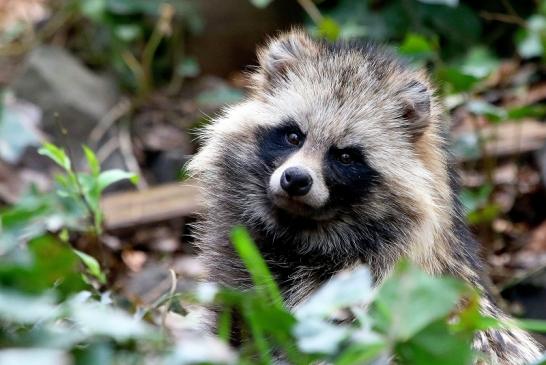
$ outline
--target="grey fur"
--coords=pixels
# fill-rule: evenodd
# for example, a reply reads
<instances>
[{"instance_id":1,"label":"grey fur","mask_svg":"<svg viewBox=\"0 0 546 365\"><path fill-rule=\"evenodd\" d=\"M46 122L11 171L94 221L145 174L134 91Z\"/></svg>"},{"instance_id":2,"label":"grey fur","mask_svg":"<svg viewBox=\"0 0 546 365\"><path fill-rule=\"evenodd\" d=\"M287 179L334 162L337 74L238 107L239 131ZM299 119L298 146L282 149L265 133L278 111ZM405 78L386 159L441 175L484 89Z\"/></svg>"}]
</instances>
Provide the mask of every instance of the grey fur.
<instances>
[{"instance_id":1,"label":"grey fur","mask_svg":"<svg viewBox=\"0 0 546 365\"><path fill-rule=\"evenodd\" d=\"M233 226L243 224L249 229L278 281L288 306L293 308L336 272L360 262L368 264L378 281L387 276L393 264L402 257L407 257L432 274L451 274L466 280L481 289L481 266L475 243L463 221L461 208L456 196L457 183L451 167L444 136L448 127L442 108L425 73L405 66L395 57L380 48L372 46L331 45L313 41L301 31L296 30L273 39L259 53L260 67L251 75L252 92L245 101L228 109L207 128L201 136L203 147L189 165L190 172L200 181L207 207L195 232L201 259L208 269L210 279L225 285L244 289L252 285L249 276L229 243L228 234ZM356 197L346 194L347 205L336 205L337 195L320 187L327 186L325 157L333 147L340 149L355 145L362 146L370 173ZM539 346L526 332L506 329L483 332L476 338L475 347L488 354L494 364L526 364L540 355ZM300 204L289 201L294 207L282 206L276 181L272 181L275 172L294 162L312 170L318 191L298 199L314 208L301 210ZM276 128L287 119L296 124L306 138L303 146L286 157L273 159L267 163L264 157L264 132ZM504 314L485 296L482 301L482 312L504 319Z\"/></svg>"}]
</instances>

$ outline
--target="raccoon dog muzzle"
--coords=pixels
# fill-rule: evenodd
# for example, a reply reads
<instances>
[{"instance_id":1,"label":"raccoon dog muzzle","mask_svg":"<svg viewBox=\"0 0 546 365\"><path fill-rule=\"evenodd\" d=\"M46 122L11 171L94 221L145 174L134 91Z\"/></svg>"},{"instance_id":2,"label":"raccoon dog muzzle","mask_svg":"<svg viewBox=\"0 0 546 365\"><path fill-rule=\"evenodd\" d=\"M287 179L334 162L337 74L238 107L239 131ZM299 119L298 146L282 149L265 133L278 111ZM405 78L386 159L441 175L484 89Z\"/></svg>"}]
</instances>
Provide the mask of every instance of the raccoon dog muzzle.
<instances>
[{"instance_id":1,"label":"raccoon dog muzzle","mask_svg":"<svg viewBox=\"0 0 546 365\"><path fill-rule=\"evenodd\" d=\"M319 209L325 205L329 197L329 192L326 186L322 175L320 163L309 157L302 156L298 153L280 166L274 171L270 178L269 185L269 192L273 202L278 207L289 211L293 213L302 213L302 210Z\"/></svg>"}]
</instances>

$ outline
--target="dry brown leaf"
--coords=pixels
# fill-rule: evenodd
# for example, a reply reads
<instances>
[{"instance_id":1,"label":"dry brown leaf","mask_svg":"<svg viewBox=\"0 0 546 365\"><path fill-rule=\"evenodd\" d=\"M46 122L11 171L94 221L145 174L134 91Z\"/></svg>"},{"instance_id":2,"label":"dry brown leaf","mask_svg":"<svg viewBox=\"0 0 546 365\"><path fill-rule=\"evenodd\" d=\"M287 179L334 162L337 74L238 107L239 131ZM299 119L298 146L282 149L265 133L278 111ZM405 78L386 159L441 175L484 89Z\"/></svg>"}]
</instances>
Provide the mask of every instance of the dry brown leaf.
<instances>
[{"instance_id":1,"label":"dry brown leaf","mask_svg":"<svg viewBox=\"0 0 546 365\"><path fill-rule=\"evenodd\" d=\"M132 272L137 272L141 271L147 259L147 254L141 251L125 250L122 253L122 260Z\"/></svg>"},{"instance_id":2,"label":"dry brown leaf","mask_svg":"<svg viewBox=\"0 0 546 365\"><path fill-rule=\"evenodd\" d=\"M9 30L18 24L24 24L31 25L40 21L47 17L49 13L47 5L48 5L48 0L0 0L0 32Z\"/></svg>"}]
</instances>

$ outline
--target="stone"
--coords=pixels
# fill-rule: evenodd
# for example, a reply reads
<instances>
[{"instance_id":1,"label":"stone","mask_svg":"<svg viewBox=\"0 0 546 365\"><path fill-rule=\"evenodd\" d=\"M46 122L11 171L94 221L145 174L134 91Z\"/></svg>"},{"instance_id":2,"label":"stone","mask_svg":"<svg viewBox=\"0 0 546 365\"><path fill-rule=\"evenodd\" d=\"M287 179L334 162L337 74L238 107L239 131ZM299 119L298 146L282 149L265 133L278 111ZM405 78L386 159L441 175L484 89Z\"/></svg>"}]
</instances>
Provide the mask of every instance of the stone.
<instances>
[{"instance_id":1,"label":"stone","mask_svg":"<svg viewBox=\"0 0 546 365\"><path fill-rule=\"evenodd\" d=\"M75 157L81 157L81 145L86 143L90 133L103 116L108 113L118 100L119 92L114 81L107 77L96 74L90 70L76 58L65 50L54 46L40 46L31 51L25 60L20 74L13 81L12 88L18 97L36 104L43 112L42 127L45 132L54 137L55 142L63 144L59 137L61 133L59 123L65 128L68 134L66 139Z\"/></svg>"}]
</instances>

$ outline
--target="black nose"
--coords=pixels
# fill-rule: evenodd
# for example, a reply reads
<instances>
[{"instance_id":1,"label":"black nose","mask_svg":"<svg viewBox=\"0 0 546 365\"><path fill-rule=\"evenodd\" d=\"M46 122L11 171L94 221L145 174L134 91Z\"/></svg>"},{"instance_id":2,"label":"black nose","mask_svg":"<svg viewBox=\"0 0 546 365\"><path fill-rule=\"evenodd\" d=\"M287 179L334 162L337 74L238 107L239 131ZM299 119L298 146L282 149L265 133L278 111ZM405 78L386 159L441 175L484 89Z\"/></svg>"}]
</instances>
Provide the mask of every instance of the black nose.
<instances>
[{"instance_id":1,"label":"black nose","mask_svg":"<svg viewBox=\"0 0 546 365\"><path fill-rule=\"evenodd\" d=\"M313 182L312 178L309 173L302 169L297 167L291 167L286 169L283 173L281 177L281 186L289 195L294 196L301 196L307 194L310 190Z\"/></svg>"}]
</instances>

